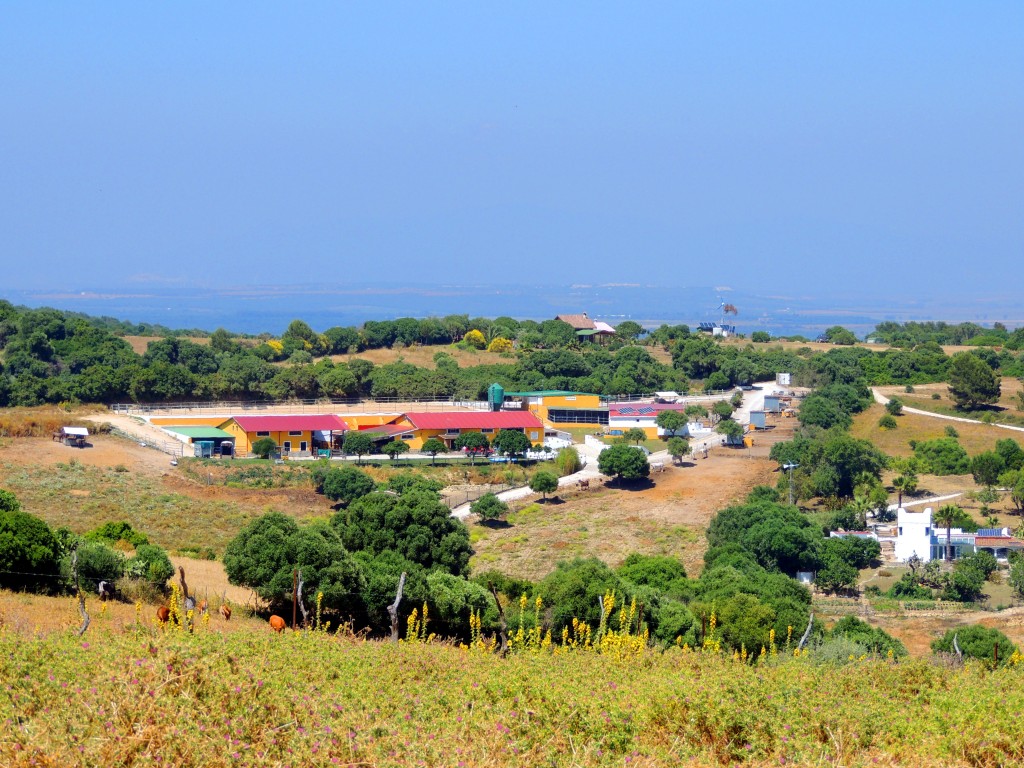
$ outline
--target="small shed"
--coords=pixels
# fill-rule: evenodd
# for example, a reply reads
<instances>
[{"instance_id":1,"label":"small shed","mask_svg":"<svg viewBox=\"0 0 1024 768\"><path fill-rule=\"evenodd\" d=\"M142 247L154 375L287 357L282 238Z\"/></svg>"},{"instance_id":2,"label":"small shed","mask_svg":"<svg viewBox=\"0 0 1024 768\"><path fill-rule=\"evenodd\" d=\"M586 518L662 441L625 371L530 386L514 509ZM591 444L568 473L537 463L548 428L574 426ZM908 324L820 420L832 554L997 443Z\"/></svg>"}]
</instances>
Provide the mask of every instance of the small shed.
<instances>
[{"instance_id":1,"label":"small shed","mask_svg":"<svg viewBox=\"0 0 1024 768\"><path fill-rule=\"evenodd\" d=\"M764 411L771 413L779 413L782 409L781 397L777 394L773 394L771 395L766 395L764 399Z\"/></svg>"},{"instance_id":2,"label":"small shed","mask_svg":"<svg viewBox=\"0 0 1024 768\"><path fill-rule=\"evenodd\" d=\"M61 441L66 445L74 447L84 448L86 444L86 440L89 435L88 430L83 427L72 427L64 426L61 432Z\"/></svg>"},{"instance_id":3,"label":"small shed","mask_svg":"<svg viewBox=\"0 0 1024 768\"><path fill-rule=\"evenodd\" d=\"M766 429L767 425L766 420L767 412L763 410L758 411L750 411L750 426L754 429Z\"/></svg>"},{"instance_id":4,"label":"small shed","mask_svg":"<svg viewBox=\"0 0 1024 768\"><path fill-rule=\"evenodd\" d=\"M215 456L231 456L233 452L233 436L229 433L218 428L207 426L193 426L173 426L164 428L185 444L191 444L194 448L194 455L198 457L207 458Z\"/></svg>"},{"instance_id":5,"label":"small shed","mask_svg":"<svg viewBox=\"0 0 1024 768\"><path fill-rule=\"evenodd\" d=\"M791 373L787 372L778 372L776 376L776 384L783 386L791 386L791 381L792 377Z\"/></svg>"}]
</instances>

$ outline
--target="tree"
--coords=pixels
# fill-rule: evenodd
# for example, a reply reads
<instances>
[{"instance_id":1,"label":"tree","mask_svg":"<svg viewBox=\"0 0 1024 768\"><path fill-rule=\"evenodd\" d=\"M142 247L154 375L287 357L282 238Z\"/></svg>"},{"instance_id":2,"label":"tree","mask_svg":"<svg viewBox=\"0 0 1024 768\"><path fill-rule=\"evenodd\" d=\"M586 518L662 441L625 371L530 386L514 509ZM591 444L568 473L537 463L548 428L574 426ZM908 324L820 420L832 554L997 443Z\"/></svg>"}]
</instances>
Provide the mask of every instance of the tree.
<instances>
[{"instance_id":1,"label":"tree","mask_svg":"<svg viewBox=\"0 0 1024 768\"><path fill-rule=\"evenodd\" d=\"M754 331L751 336L751 341L754 343L766 343L770 341L771 337L769 333L765 331Z\"/></svg>"},{"instance_id":2,"label":"tree","mask_svg":"<svg viewBox=\"0 0 1024 768\"><path fill-rule=\"evenodd\" d=\"M687 439L682 437L671 437L667 443L667 449L669 453L677 463L681 462L683 456L687 454L689 450L689 443Z\"/></svg>"},{"instance_id":3,"label":"tree","mask_svg":"<svg viewBox=\"0 0 1024 768\"><path fill-rule=\"evenodd\" d=\"M106 581L112 584L125 575L126 560L123 555L105 543L98 541L80 541L76 548L78 572L80 579L90 584ZM61 562L61 572L67 582L73 585L73 576L71 566L71 553L68 553Z\"/></svg>"},{"instance_id":4,"label":"tree","mask_svg":"<svg viewBox=\"0 0 1024 768\"><path fill-rule=\"evenodd\" d=\"M903 403L897 398L890 398L885 405L886 412L891 416L900 416L903 412Z\"/></svg>"},{"instance_id":5,"label":"tree","mask_svg":"<svg viewBox=\"0 0 1024 768\"><path fill-rule=\"evenodd\" d=\"M616 335L630 342L635 341L638 337L644 333L644 327L634 321L627 320L615 327L615 331Z\"/></svg>"},{"instance_id":6,"label":"tree","mask_svg":"<svg viewBox=\"0 0 1024 768\"><path fill-rule=\"evenodd\" d=\"M646 440L646 434L644 430L639 428L634 427L626 430L622 437L625 442L631 442L638 445Z\"/></svg>"},{"instance_id":7,"label":"tree","mask_svg":"<svg viewBox=\"0 0 1024 768\"><path fill-rule=\"evenodd\" d=\"M976 355L970 352L960 352L951 357L949 367L949 391L958 408L966 410L977 408L983 405L998 402L1001 390L999 380L992 368Z\"/></svg>"},{"instance_id":8,"label":"tree","mask_svg":"<svg viewBox=\"0 0 1024 768\"><path fill-rule=\"evenodd\" d=\"M474 329L469 331L464 335L463 340L464 342L475 349L482 350L486 347L486 340L484 335L481 331Z\"/></svg>"},{"instance_id":9,"label":"tree","mask_svg":"<svg viewBox=\"0 0 1024 768\"><path fill-rule=\"evenodd\" d=\"M454 440L453 447L457 450L463 450L471 457L471 463L475 464L475 456L485 451L491 446L486 437L480 432L466 432L461 434Z\"/></svg>"},{"instance_id":10,"label":"tree","mask_svg":"<svg viewBox=\"0 0 1024 768\"><path fill-rule=\"evenodd\" d=\"M477 515L482 522L487 522L499 519L507 513L508 509L508 505L502 501L493 493L487 493L470 503L470 512Z\"/></svg>"},{"instance_id":11,"label":"tree","mask_svg":"<svg viewBox=\"0 0 1024 768\"><path fill-rule=\"evenodd\" d=\"M398 456L407 452L410 450L408 443L401 440L393 440L382 447L382 452L390 457L394 462Z\"/></svg>"},{"instance_id":12,"label":"tree","mask_svg":"<svg viewBox=\"0 0 1024 768\"><path fill-rule=\"evenodd\" d=\"M552 473L541 470L534 474L529 483L530 489L535 492L540 492L544 501L546 501L546 495L550 492L556 491L558 487L558 478Z\"/></svg>"},{"instance_id":13,"label":"tree","mask_svg":"<svg viewBox=\"0 0 1024 768\"><path fill-rule=\"evenodd\" d=\"M1024 597L1024 557L1017 557L1012 563L1010 570L1009 581L1010 586L1013 588L1019 597Z\"/></svg>"},{"instance_id":14,"label":"tree","mask_svg":"<svg viewBox=\"0 0 1024 768\"><path fill-rule=\"evenodd\" d=\"M897 475L892 481L893 487L898 493L898 497L897 508L902 508L902 499L904 494L912 494L916 492L918 485L918 476L913 465L907 464L902 469L901 474Z\"/></svg>"},{"instance_id":15,"label":"tree","mask_svg":"<svg viewBox=\"0 0 1024 768\"><path fill-rule=\"evenodd\" d=\"M126 571L130 576L147 580L162 588L174 574L174 569L165 550L157 545L145 544L137 548L133 557L126 562Z\"/></svg>"},{"instance_id":16,"label":"tree","mask_svg":"<svg viewBox=\"0 0 1024 768\"><path fill-rule=\"evenodd\" d=\"M650 472L650 466L647 458L642 451L623 443L618 443L602 451L598 458L598 468L601 473L610 476L615 476L619 481L626 480L635 480L648 477Z\"/></svg>"},{"instance_id":17,"label":"tree","mask_svg":"<svg viewBox=\"0 0 1024 768\"><path fill-rule=\"evenodd\" d=\"M741 439L744 432L742 425L730 419L725 419L716 426L715 431L725 436L727 444L735 444Z\"/></svg>"},{"instance_id":18,"label":"tree","mask_svg":"<svg viewBox=\"0 0 1024 768\"><path fill-rule=\"evenodd\" d=\"M421 452L429 454L432 460L432 465L436 463L436 455L440 453L447 453L448 449L446 444L438 438L433 437L426 440L421 447Z\"/></svg>"},{"instance_id":19,"label":"tree","mask_svg":"<svg viewBox=\"0 0 1024 768\"><path fill-rule=\"evenodd\" d=\"M264 459L268 459L272 454L278 450L278 446L272 438L268 437L263 437L255 441L251 447L251 452L258 457Z\"/></svg>"},{"instance_id":20,"label":"tree","mask_svg":"<svg viewBox=\"0 0 1024 768\"><path fill-rule=\"evenodd\" d=\"M467 528L461 521L451 516L449 508L442 503L438 492L419 484L414 484L398 496L382 492L370 493L352 502L347 509L337 512L331 520L331 525L338 531L345 549L351 552L367 551L372 557L388 551L394 551L404 558L428 569L438 567L457 575L466 575L471 553Z\"/></svg>"},{"instance_id":21,"label":"tree","mask_svg":"<svg viewBox=\"0 0 1024 768\"><path fill-rule=\"evenodd\" d=\"M501 429L495 437L492 445L496 451L507 456L512 456L524 453L530 449L531 443L524 432L516 430Z\"/></svg>"},{"instance_id":22,"label":"tree","mask_svg":"<svg viewBox=\"0 0 1024 768\"><path fill-rule=\"evenodd\" d=\"M953 561L953 549L951 541L951 533L952 527L959 517L963 514L963 510L956 505L948 504L940 507L935 515L934 522L936 526L941 526L946 528L946 561Z\"/></svg>"},{"instance_id":23,"label":"tree","mask_svg":"<svg viewBox=\"0 0 1024 768\"><path fill-rule=\"evenodd\" d=\"M1004 459L1000 454L994 451L987 451L973 457L970 462L970 470L976 484L992 487L996 485L999 477L1006 468Z\"/></svg>"},{"instance_id":24,"label":"tree","mask_svg":"<svg viewBox=\"0 0 1024 768\"><path fill-rule=\"evenodd\" d=\"M970 461L964 448L953 438L944 437L917 442L914 446L914 454L932 475L941 475L964 474L969 473Z\"/></svg>"},{"instance_id":25,"label":"tree","mask_svg":"<svg viewBox=\"0 0 1024 768\"><path fill-rule=\"evenodd\" d=\"M376 489L376 483L365 473L351 466L344 466L330 469L325 476L323 484L323 492L325 496L333 501L347 505Z\"/></svg>"},{"instance_id":26,"label":"tree","mask_svg":"<svg viewBox=\"0 0 1024 768\"><path fill-rule=\"evenodd\" d=\"M373 442L370 436L357 431L349 431L346 435L343 442L343 449L345 453L357 455L357 462L361 463L361 457L372 452L373 448Z\"/></svg>"},{"instance_id":27,"label":"tree","mask_svg":"<svg viewBox=\"0 0 1024 768\"><path fill-rule=\"evenodd\" d=\"M659 412L655 420L656 425L669 434L670 437L675 436L678 431L686 426L686 421L685 416L678 411L672 410L664 410Z\"/></svg>"},{"instance_id":28,"label":"tree","mask_svg":"<svg viewBox=\"0 0 1024 768\"><path fill-rule=\"evenodd\" d=\"M49 576L56 573L60 546L57 538L43 520L21 510L20 503L13 493L0 489L0 585L7 589L52 590L55 586Z\"/></svg>"},{"instance_id":29,"label":"tree","mask_svg":"<svg viewBox=\"0 0 1024 768\"><path fill-rule=\"evenodd\" d=\"M730 402L721 400L714 403L711 411L721 419L730 419L734 411L734 408Z\"/></svg>"},{"instance_id":30,"label":"tree","mask_svg":"<svg viewBox=\"0 0 1024 768\"><path fill-rule=\"evenodd\" d=\"M837 325L827 329L824 335L829 342L836 345L849 346L856 344L856 337L852 332L845 328Z\"/></svg>"},{"instance_id":31,"label":"tree","mask_svg":"<svg viewBox=\"0 0 1024 768\"><path fill-rule=\"evenodd\" d=\"M301 570L308 594L314 595L322 591L324 605L332 609L352 611L358 605L366 584L360 564L347 552L334 528L320 521L301 528L294 520L278 512L269 512L248 525L227 546L223 560L230 583L249 587L273 606L280 606L291 600L294 570Z\"/></svg>"}]
</instances>

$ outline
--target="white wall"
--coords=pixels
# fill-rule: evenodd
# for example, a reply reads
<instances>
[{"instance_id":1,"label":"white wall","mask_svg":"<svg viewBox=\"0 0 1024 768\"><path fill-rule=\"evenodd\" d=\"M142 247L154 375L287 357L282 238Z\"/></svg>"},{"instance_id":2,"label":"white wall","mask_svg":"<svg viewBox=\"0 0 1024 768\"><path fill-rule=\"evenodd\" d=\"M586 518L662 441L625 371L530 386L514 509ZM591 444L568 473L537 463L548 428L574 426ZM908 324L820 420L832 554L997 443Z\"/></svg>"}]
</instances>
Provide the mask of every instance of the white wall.
<instances>
[{"instance_id":1,"label":"white wall","mask_svg":"<svg viewBox=\"0 0 1024 768\"><path fill-rule=\"evenodd\" d=\"M896 559L902 562L906 562L915 554L923 561L929 561L931 557L932 508L928 507L922 512L910 512L903 508L897 510L897 536L894 555Z\"/></svg>"}]
</instances>

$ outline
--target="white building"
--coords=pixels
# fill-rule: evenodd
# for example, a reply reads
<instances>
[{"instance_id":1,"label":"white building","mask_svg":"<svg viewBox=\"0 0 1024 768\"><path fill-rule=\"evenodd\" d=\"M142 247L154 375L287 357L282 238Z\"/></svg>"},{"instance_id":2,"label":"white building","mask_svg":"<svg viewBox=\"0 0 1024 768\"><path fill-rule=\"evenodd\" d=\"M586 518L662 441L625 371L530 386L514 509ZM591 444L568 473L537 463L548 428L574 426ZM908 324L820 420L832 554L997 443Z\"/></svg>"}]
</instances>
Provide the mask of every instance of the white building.
<instances>
[{"instance_id":1,"label":"white building","mask_svg":"<svg viewBox=\"0 0 1024 768\"><path fill-rule=\"evenodd\" d=\"M928 507L921 512L912 512L901 507L897 511L897 536L894 555L897 561L905 562L909 560L915 555L923 561L931 560L932 546L932 508Z\"/></svg>"}]
</instances>

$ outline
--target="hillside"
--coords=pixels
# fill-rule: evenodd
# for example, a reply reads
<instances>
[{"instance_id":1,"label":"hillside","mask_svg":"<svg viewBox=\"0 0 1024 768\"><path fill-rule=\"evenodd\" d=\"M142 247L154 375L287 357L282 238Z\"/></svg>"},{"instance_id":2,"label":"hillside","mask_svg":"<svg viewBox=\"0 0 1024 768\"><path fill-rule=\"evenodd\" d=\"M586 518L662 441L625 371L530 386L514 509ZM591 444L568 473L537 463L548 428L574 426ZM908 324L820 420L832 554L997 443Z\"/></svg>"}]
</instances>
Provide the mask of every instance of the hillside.
<instances>
[{"instance_id":1,"label":"hillside","mask_svg":"<svg viewBox=\"0 0 1024 768\"><path fill-rule=\"evenodd\" d=\"M778 656L752 667L712 653L671 651L601 655L591 651L521 653L508 658L442 645L415 643L385 644L317 633L216 633L200 625L194 636L159 630L143 622L119 632L101 628L80 639L68 633L37 640L1 633L0 714L11 725L0 747L3 765L147 765L204 766L251 765L512 766L821 765L866 766L1010 766L1024 760L1024 667L989 673L974 665L956 669L920 662L859 661L840 667Z\"/></svg>"}]
</instances>

